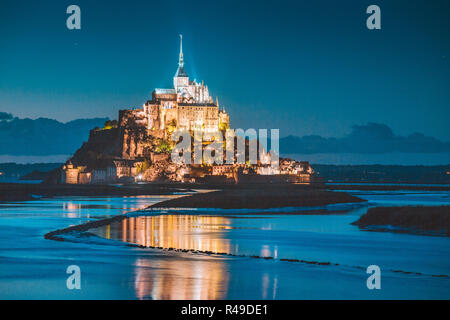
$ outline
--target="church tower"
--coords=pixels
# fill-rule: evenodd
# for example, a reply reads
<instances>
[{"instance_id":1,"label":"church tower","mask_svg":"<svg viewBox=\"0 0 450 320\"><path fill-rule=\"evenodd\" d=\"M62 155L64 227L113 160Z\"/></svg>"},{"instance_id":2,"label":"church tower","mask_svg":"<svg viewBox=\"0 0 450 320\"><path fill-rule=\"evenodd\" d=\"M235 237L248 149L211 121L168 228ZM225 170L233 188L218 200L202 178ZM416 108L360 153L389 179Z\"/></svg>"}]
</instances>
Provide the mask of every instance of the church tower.
<instances>
[{"instance_id":1,"label":"church tower","mask_svg":"<svg viewBox=\"0 0 450 320\"><path fill-rule=\"evenodd\" d=\"M189 78L184 68L184 64L182 46L182 34L180 34L180 50L179 57L178 68L174 77L174 88L178 93L181 88L185 88L188 87L189 83Z\"/></svg>"}]
</instances>

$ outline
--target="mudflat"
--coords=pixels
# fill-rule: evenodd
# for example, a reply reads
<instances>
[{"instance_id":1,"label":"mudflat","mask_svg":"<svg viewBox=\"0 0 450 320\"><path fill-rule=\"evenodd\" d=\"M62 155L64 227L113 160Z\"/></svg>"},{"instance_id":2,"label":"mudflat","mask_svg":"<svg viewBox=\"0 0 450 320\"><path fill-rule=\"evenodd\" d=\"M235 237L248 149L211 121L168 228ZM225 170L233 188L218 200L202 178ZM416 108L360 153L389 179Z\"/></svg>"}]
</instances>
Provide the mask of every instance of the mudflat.
<instances>
[{"instance_id":1,"label":"mudflat","mask_svg":"<svg viewBox=\"0 0 450 320\"><path fill-rule=\"evenodd\" d=\"M383 231L402 232L416 234L450 236L450 206L405 206L401 207L375 207L370 209L356 221L352 223L363 229L371 231Z\"/></svg>"},{"instance_id":2,"label":"mudflat","mask_svg":"<svg viewBox=\"0 0 450 320\"><path fill-rule=\"evenodd\" d=\"M172 199L151 206L149 207L168 208L209 208L232 209L263 209L287 207L302 207L325 206L330 204L347 203L354 203L366 201L343 192L338 192L316 189L296 188L279 186L277 187L271 187L247 189L230 189L196 194L189 196Z\"/></svg>"}]
</instances>

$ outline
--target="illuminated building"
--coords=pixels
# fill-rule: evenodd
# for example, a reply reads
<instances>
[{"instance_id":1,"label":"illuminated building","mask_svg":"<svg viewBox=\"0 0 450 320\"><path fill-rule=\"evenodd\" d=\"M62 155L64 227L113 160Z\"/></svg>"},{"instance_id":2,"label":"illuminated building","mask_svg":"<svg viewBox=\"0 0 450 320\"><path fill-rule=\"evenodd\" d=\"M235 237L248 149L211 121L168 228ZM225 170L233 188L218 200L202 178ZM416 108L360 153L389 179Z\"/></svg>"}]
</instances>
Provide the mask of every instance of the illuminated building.
<instances>
[{"instance_id":1,"label":"illuminated building","mask_svg":"<svg viewBox=\"0 0 450 320\"><path fill-rule=\"evenodd\" d=\"M220 109L218 99L214 102L210 95L208 87L202 82L197 84L196 80L191 81L184 67L184 61L182 47L182 37L180 34L180 49L178 67L173 80L173 88L167 89L155 89L152 94L152 99L146 102L143 106L143 113L147 121L147 128L155 133L155 135L161 135L164 131L170 127L183 130L201 130L205 132L215 132L222 128L229 128L229 117L224 108Z\"/></svg>"}]
</instances>

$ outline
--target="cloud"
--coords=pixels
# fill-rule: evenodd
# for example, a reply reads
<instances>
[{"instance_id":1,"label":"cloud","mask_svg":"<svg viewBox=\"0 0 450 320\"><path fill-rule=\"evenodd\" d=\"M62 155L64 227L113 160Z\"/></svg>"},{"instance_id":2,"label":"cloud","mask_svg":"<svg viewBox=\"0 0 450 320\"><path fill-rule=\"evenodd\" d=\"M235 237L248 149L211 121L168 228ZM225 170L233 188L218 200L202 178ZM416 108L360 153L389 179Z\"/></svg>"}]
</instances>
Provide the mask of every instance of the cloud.
<instances>
[{"instance_id":1,"label":"cloud","mask_svg":"<svg viewBox=\"0 0 450 320\"><path fill-rule=\"evenodd\" d=\"M11 120L13 118L12 114L4 112L0 112L0 121L7 120Z\"/></svg>"},{"instance_id":2,"label":"cloud","mask_svg":"<svg viewBox=\"0 0 450 320\"><path fill-rule=\"evenodd\" d=\"M65 154L73 154L88 138L90 130L97 126L102 126L108 118L79 119L64 123L51 119L46 118L30 119L23 119L15 118L11 116L7 118L11 121L0 121L0 155L29 156L35 156ZM3 113L0 113L0 119L3 119Z\"/></svg>"},{"instance_id":3,"label":"cloud","mask_svg":"<svg viewBox=\"0 0 450 320\"><path fill-rule=\"evenodd\" d=\"M416 133L406 136L395 135L390 127L386 125L377 123L369 123L365 125L356 125L352 127L352 131L348 135L341 138L326 138L316 135L312 135L300 137L294 136L289 136L280 139L280 152L283 154L297 154L336 153L351 153L368 154L397 152L406 153L435 153L450 152L450 143L441 141L435 138L426 136L421 133Z\"/></svg>"}]
</instances>

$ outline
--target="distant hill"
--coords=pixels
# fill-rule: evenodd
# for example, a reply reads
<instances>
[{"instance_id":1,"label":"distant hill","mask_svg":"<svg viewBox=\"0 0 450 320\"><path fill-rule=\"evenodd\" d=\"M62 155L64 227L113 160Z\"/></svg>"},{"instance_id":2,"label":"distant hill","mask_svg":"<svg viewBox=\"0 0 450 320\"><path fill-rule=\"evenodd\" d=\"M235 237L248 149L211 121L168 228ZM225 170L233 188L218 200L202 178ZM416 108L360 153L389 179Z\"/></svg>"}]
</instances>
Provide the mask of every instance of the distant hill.
<instances>
[{"instance_id":1,"label":"distant hill","mask_svg":"<svg viewBox=\"0 0 450 320\"><path fill-rule=\"evenodd\" d=\"M46 118L30 119L21 119L16 117L12 117L8 114L2 113L0 119L0 155L29 156L35 156L65 154L72 154L88 139L89 131L95 127L102 127L109 118L79 119L64 123L51 119Z\"/></svg>"},{"instance_id":2,"label":"distant hill","mask_svg":"<svg viewBox=\"0 0 450 320\"><path fill-rule=\"evenodd\" d=\"M27 164L5 163L0 163L0 167L1 177L12 177L19 178L24 176L33 172L37 172L44 173L49 172L54 169L62 166L62 163L43 163Z\"/></svg>"},{"instance_id":3,"label":"distant hill","mask_svg":"<svg viewBox=\"0 0 450 320\"><path fill-rule=\"evenodd\" d=\"M439 153L450 152L450 143L441 141L433 137L426 136L421 133L416 133L406 136L395 135L391 128L386 125L377 123L369 123L365 125L356 125L352 127L352 131L346 136L339 138L328 138L316 135L312 135L300 137L294 136L288 136L280 139L280 150L281 154L309 154L326 153L335 154L344 153L367 154L374 154L398 152L401 153Z\"/></svg>"},{"instance_id":4,"label":"distant hill","mask_svg":"<svg viewBox=\"0 0 450 320\"><path fill-rule=\"evenodd\" d=\"M43 172L44 171L35 170L31 172L30 172L19 178L19 180L29 181L30 180L44 180L50 175L51 171Z\"/></svg>"}]
</instances>

